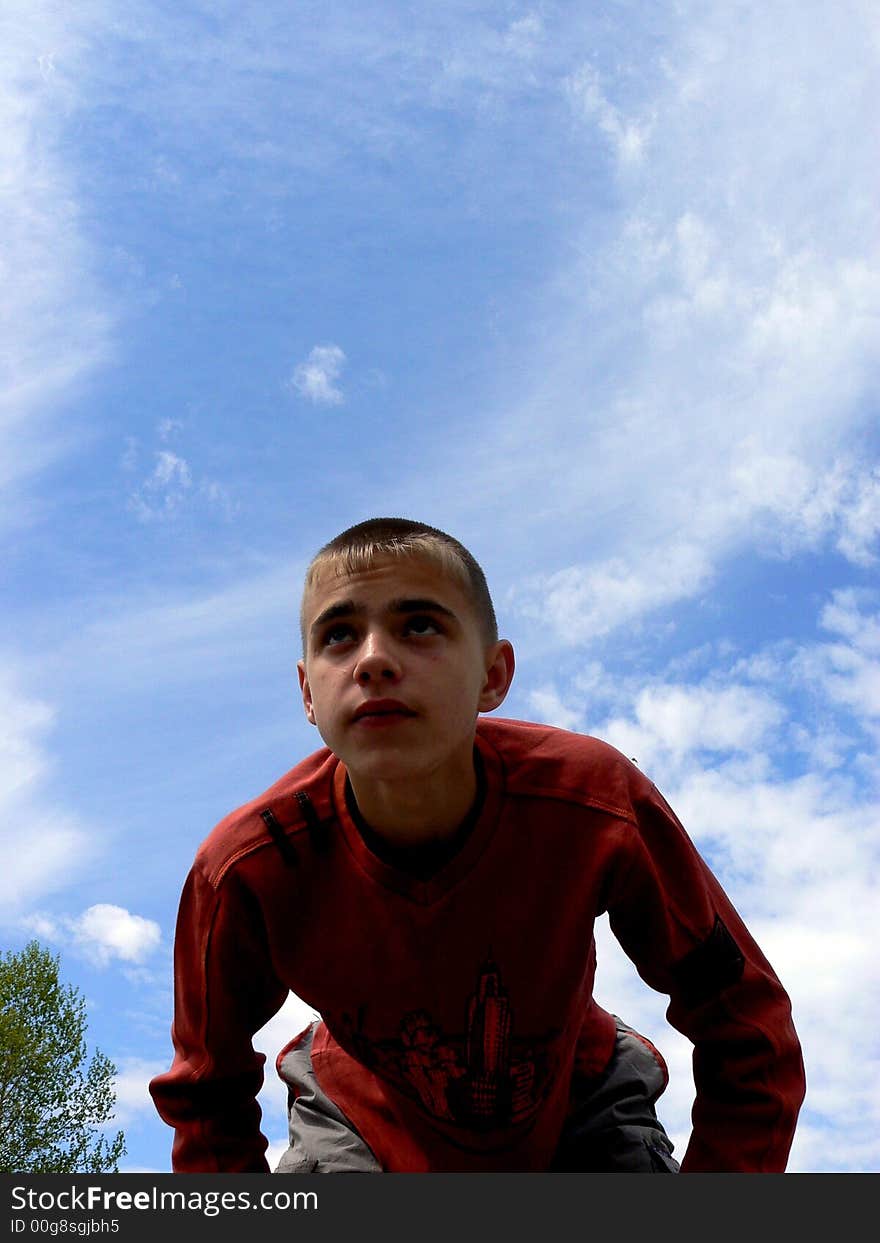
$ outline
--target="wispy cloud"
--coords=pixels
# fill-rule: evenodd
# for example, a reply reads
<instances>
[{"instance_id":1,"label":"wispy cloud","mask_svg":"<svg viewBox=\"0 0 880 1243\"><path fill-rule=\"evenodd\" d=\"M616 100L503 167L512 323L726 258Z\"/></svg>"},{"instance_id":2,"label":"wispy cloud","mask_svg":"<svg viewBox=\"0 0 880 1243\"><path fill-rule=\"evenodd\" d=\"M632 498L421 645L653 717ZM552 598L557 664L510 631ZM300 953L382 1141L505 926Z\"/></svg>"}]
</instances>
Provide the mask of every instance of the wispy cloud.
<instances>
[{"instance_id":1,"label":"wispy cloud","mask_svg":"<svg viewBox=\"0 0 880 1243\"><path fill-rule=\"evenodd\" d=\"M155 464L152 471L137 490L129 498L128 507L140 520L146 522L171 518L179 511L191 493L192 477L189 465L184 459L168 450L161 450L155 454Z\"/></svg>"},{"instance_id":2,"label":"wispy cloud","mask_svg":"<svg viewBox=\"0 0 880 1243\"><path fill-rule=\"evenodd\" d=\"M880 238L876 226L876 150L864 126L865 107L880 88L880 59L870 7L854 1L828 38L818 5L785 9L799 37L785 41L780 10L763 5L681 5L660 63L647 68L638 92L618 73L614 106L603 89L605 74L591 57L565 77L565 95L582 132L583 152L594 152L597 127L619 152L639 153L615 181L616 224L597 233L593 180L583 179L583 237L574 232L561 267L538 300L497 413L466 464L454 450L435 456L434 492L459 497L459 510L477 524L488 491L508 544L552 546L555 557L514 602L532 617L540 593L555 627L562 603L577 599L584 614L561 618L573 644L620 630L668 605L700 596L727 560L747 549L778 556L834 550L860 568L874 563L878 532L878 478L864 459L880 352ZM416 512L426 481L400 486L401 509Z\"/></svg>"},{"instance_id":3,"label":"wispy cloud","mask_svg":"<svg viewBox=\"0 0 880 1243\"><path fill-rule=\"evenodd\" d=\"M531 686L526 693L531 709L548 723L598 734L667 781L676 781L694 765L732 763L738 754L751 765L741 770L745 780L807 766L830 772L847 764L865 754L854 772L870 783L872 770L867 749L875 735L880 709L880 624L876 593L863 589L840 589L819 606L815 622L821 636L810 641L785 640L757 646L745 657L734 642L721 642L680 657L666 670L618 667L608 671L598 662L565 661L566 674L561 680Z\"/></svg>"},{"instance_id":4,"label":"wispy cloud","mask_svg":"<svg viewBox=\"0 0 880 1243\"><path fill-rule=\"evenodd\" d=\"M627 117L607 99L601 87L599 74L595 67L588 65L580 68L565 84L575 110L586 119L593 120L611 145L618 160L624 166L638 163L642 158L653 124L653 118Z\"/></svg>"},{"instance_id":5,"label":"wispy cloud","mask_svg":"<svg viewBox=\"0 0 880 1243\"><path fill-rule=\"evenodd\" d=\"M56 684L63 685L67 694L81 695L100 684L104 695L140 693L152 694L158 684L179 685L190 680L213 682L225 672L238 678L243 671L266 667L278 673L266 652L289 651L297 639L297 598L305 563L281 561L273 567L231 576L228 583L214 587L169 590L145 587L123 598L113 592L90 603L51 652L43 652L28 674L35 681L48 671ZM86 670L87 682L80 680Z\"/></svg>"},{"instance_id":6,"label":"wispy cloud","mask_svg":"<svg viewBox=\"0 0 880 1243\"><path fill-rule=\"evenodd\" d=\"M128 495L126 507L143 524L171 522L185 511L200 506L219 511L229 518L237 511L237 505L226 486L215 480L195 477L189 460L168 447L161 447L151 453L152 469ZM126 475L137 470L141 452L137 438L127 436L124 450L120 458L120 467ZM159 420L155 430L160 445L167 446L178 437L184 427L181 421L167 417Z\"/></svg>"},{"instance_id":7,"label":"wispy cloud","mask_svg":"<svg viewBox=\"0 0 880 1243\"><path fill-rule=\"evenodd\" d=\"M316 345L310 352L307 358L295 367L291 382L293 388L303 397L319 405L341 405L345 397L337 383L346 360L343 350L336 344Z\"/></svg>"},{"instance_id":8,"label":"wispy cloud","mask_svg":"<svg viewBox=\"0 0 880 1243\"><path fill-rule=\"evenodd\" d=\"M852 483L852 494L842 509L840 520L840 529L837 540L837 548L847 559L858 565L871 566L877 563L876 548L880 534L880 469L864 470L853 476Z\"/></svg>"},{"instance_id":9,"label":"wispy cloud","mask_svg":"<svg viewBox=\"0 0 880 1243\"><path fill-rule=\"evenodd\" d=\"M0 874L0 905L6 922L33 902L69 885L95 851L91 835L75 816L61 807L47 792L51 767L48 738L56 716L50 704L22 694L10 670L0 666L0 856L4 864Z\"/></svg>"},{"instance_id":10,"label":"wispy cloud","mask_svg":"<svg viewBox=\"0 0 880 1243\"><path fill-rule=\"evenodd\" d=\"M166 417L159 421L157 425L157 433L161 441L169 441L178 433L182 430L182 423L178 420Z\"/></svg>"},{"instance_id":11,"label":"wispy cloud","mask_svg":"<svg viewBox=\"0 0 880 1243\"><path fill-rule=\"evenodd\" d=\"M0 205L0 233L4 239L3 304L0 315L4 360L0 389L0 477L10 503L10 486L31 477L59 452L61 431L56 418L111 350L112 317L107 299L101 295L94 275L95 259L79 220L78 185L62 156L65 125L77 110L80 60L91 25L101 17L97 5L60 8L44 0L29 4L14 2L6 7L0 61L0 163L4 170L4 191ZM0 514L0 520L17 523L27 516L20 502Z\"/></svg>"},{"instance_id":12,"label":"wispy cloud","mask_svg":"<svg viewBox=\"0 0 880 1243\"><path fill-rule=\"evenodd\" d=\"M575 565L548 575L537 576L511 591L508 600L512 608L521 612L523 616L548 621L563 643L578 645L629 624L651 610L693 595L708 583L711 576L710 563L705 551L694 542L683 541L650 546L631 559L616 557L589 567ZM658 563L663 565L663 574L657 572Z\"/></svg>"},{"instance_id":13,"label":"wispy cloud","mask_svg":"<svg viewBox=\"0 0 880 1243\"><path fill-rule=\"evenodd\" d=\"M821 627L835 636L833 641L800 650L792 661L792 668L803 678L821 687L832 702L854 714L879 742L880 731L875 732L880 720L880 615L870 610L877 600L873 593L852 589L844 589L834 593L832 600L823 608L820 618Z\"/></svg>"},{"instance_id":14,"label":"wispy cloud","mask_svg":"<svg viewBox=\"0 0 880 1243\"><path fill-rule=\"evenodd\" d=\"M532 12L511 21L504 35L504 46L518 58L525 60L531 60L540 49L542 43L546 37L545 23L539 13Z\"/></svg>"}]
</instances>

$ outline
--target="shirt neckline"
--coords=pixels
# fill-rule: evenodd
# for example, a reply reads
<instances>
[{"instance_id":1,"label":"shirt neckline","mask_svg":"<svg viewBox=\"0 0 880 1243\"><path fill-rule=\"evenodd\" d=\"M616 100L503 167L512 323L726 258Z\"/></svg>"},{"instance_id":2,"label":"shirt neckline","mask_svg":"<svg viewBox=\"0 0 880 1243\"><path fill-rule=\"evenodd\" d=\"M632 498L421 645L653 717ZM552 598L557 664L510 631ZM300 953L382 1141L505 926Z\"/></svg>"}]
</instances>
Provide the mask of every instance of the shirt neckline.
<instances>
[{"instance_id":1,"label":"shirt neckline","mask_svg":"<svg viewBox=\"0 0 880 1243\"><path fill-rule=\"evenodd\" d=\"M365 833L358 823L365 824L355 809L350 808L346 795L349 774L340 760L333 775L333 795L334 807L345 843L357 864L377 883L422 904L429 904L453 888L476 864L493 836L497 823L503 790L503 770L500 755L478 734L475 740L475 761L478 777L478 796L455 836L456 847L447 849L437 868L428 875L418 875L405 866L395 865L393 848L372 849L369 842L376 837L367 825Z\"/></svg>"},{"instance_id":2,"label":"shirt neckline","mask_svg":"<svg viewBox=\"0 0 880 1243\"><path fill-rule=\"evenodd\" d=\"M478 821L485 802L486 786L485 768L479 749L474 746L474 761L476 780L476 793L472 805L456 829L448 838L411 845L387 843L366 821L358 808L349 775L346 775L345 790L346 808L368 849L389 865L422 881L428 881L450 862L463 847Z\"/></svg>"}]
</instances>

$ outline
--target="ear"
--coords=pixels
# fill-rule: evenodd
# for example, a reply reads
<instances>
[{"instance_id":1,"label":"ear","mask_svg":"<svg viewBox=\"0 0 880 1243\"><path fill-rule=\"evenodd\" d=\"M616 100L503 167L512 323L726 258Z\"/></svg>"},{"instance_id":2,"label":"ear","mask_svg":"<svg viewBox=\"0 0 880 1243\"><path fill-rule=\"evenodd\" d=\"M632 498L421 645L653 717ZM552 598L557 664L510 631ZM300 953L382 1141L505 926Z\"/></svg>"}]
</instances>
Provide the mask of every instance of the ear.
<instances>
[{"instance_id":1,"label":"ear","mask_svg":"<svg viewBox=\"0 0 880 1243\"><path fill-rule=\"evenodd\" d=\"M297 661L297 669L301 693L306 717L312 725L316 725L316 721L312 701L311 693L304 660Z\"/></svg>"},{"instance_id":2,"label":"ear","mask_svg":"<svg viewBox=\"0 0 880 1243\"><path fill-rule=\"evenodd\" d=\"M489 712L500 706L506 697L514 675L515 665L514 651L510 641L500 640L486 648L486 677L478 703L478 712Z\"/></svg>"}]
</instances>

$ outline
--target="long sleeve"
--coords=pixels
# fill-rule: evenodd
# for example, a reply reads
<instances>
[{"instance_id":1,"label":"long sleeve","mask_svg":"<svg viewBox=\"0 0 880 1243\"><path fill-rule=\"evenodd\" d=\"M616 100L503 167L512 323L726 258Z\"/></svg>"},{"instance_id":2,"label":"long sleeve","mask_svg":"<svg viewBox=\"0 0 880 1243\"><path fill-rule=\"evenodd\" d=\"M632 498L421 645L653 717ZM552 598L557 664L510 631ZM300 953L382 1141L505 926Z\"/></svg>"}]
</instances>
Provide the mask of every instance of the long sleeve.
<instances>
[{"instance_id":1,"label":"long sleeve","mask_svg":"<svg viewBox=\"0 0 880 1243\"><path fill-rule=\"evenodd\" d=\"M259 906L233 871L216 882L205 875L197 860L186 881L179 908L174 953L175 1002L172 1038L175 1052L171 1070L153 1079L149 1087L159 1114L175 1131L171 1162L175 1172L269 1172L265 1156L267 1142L260 1130L261 1113L256 1097L262 1085L264 1056L255 1052L251 1038L282 1005L289 991L272 972Z\"/></svg>"},{"instance_id":2,"label":"long sleeve","mask_svg":"<svg viewBox=\"0 0 880 1243\"><path fill-rule=\"evenodd\" d=\"M648 985L671 996L666 1018L694 1044L693 1064L696 1095L692 1116L693 1130L682 1164L682 1172L784 1172L805 1090L803 1061L787 993L718 882L659 793L648 785L635 803L636 824L624 842L627 861L608 896L610 927Z\"/></svg>"}]
</instances>

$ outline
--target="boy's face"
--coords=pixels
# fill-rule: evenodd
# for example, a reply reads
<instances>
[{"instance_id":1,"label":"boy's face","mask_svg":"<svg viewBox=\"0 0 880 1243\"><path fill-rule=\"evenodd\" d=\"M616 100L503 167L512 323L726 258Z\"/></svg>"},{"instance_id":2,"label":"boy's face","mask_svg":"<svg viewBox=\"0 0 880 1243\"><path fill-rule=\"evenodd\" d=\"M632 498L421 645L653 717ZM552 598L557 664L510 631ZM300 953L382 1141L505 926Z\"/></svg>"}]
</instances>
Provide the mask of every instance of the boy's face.
<instances>
[{"instance_id":1,"label":"boy's face","mask_svg":"<svg viewBox=\"0 0 880 1243\"><path fill-rule=\"evenodd\" d=\"M303 603L306 649L298 669L306 716L351 774L365 780L387 780L461 772L461 764L471 764L477 713L491 710L503 702L514 671L511 645L503 639L487 646L469 597L461 586L430 561L416 557L379 559L369 570L345 576L325 575L307 592Z\"/></svg>"}]
</instances>

